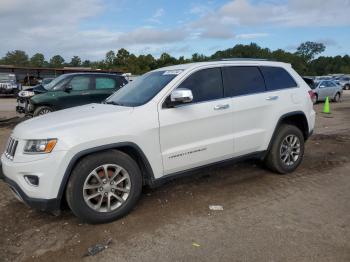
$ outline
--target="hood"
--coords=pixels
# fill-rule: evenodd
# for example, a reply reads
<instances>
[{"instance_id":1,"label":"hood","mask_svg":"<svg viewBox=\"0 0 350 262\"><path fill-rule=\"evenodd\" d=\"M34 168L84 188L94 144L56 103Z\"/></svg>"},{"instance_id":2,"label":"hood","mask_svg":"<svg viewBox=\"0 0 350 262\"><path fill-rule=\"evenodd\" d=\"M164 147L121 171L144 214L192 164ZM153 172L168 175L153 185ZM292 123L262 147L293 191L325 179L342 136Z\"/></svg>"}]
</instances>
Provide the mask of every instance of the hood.
<instances>
[{"instance_id":1,"label":"hood","mask_svg":"<svg viewBox=\"0 0 350 262\"><path fill-rule=\"evenodd\" d=\"M14 136L21 139L37 139L48 138L71 137L76 135L77 139L80 135L95 129L102 129L114 119L118 124L122 121L126 121L134 109L131 107L126 107L104 104L90 104L88 105L80 106L51 113L30 119L17 125L13 132Z\"/></svg>"},{"instance_id":2,"label":"hood","mask_svg":"<svg viewBox=\"0 0 350 262\"><path fill-rule=\"evenodd\" d=\"M34 88L25 89L28 91L34 91L35 95L36 94L44 93L48 91L49 90L45 89L43 85L40 84L33 87Z\"/></svg>"}]
</instances>

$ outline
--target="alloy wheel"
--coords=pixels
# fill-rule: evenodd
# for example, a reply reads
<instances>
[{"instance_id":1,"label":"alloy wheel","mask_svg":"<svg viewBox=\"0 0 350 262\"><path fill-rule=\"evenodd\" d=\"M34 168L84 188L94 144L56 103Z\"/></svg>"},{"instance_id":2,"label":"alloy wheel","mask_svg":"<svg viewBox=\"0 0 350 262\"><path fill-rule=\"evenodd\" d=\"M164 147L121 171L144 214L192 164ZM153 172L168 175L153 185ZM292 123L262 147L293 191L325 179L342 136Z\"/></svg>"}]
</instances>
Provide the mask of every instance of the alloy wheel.
<instances>
[{"instance_id":1,"label":"alloy wheel","mask_svg":"<svg viewBox=\"0 0 350 262\"><path fill-rule=\"evenodd\" d=\"M298 159L300 155L300 151L301 145L299 138L295 135L287 135L282 142L280 148L280 158L284 165L290 166L294 164Z\"/></svg>"},{"instance_id":2,"label":"alloy wheel","mask_svg":"<svg viewBox=\"0 0 350 262\"><path fill-rule=\"evenodd\" d=\"M106 164L96 168L89 174L85 180L83 188L83 197L86 204L92 209L98 212L110 212L115 210L122 206L124 202L128 199L130 193L131 183L130 177L127 171L123 168L117 165L113 164Z\"/></svg>"}]
</instances>

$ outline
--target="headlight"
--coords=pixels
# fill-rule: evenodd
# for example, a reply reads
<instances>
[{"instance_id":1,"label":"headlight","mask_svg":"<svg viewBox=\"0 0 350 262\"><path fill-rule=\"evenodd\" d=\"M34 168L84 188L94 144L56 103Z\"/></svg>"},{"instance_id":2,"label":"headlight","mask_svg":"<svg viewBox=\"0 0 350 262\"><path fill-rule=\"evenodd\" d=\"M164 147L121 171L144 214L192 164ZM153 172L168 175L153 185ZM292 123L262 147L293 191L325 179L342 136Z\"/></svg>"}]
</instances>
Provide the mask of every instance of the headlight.
<instances>
[{"instance_id":1,"label":"headlight","mask_svg":"<svg viewBox=\"0 0 350 262\"><path fill-rule=\"evenodd\" d=\"M46 153L50 153L54 148L57 142L57 139L41 139L37 140L28 140L24 148L24 153L27 154Z\"/></svg>"},{"instance_id":2,"label":"headlight","mask_svg":"<svg viewBox=\"0 0 350 262\"><path fill-rule=\"evenodd\" d=\"M21 97L30 97L35 95L36 94L32 91L20 91L18 95Z\"/></svg>"}]
</instances>

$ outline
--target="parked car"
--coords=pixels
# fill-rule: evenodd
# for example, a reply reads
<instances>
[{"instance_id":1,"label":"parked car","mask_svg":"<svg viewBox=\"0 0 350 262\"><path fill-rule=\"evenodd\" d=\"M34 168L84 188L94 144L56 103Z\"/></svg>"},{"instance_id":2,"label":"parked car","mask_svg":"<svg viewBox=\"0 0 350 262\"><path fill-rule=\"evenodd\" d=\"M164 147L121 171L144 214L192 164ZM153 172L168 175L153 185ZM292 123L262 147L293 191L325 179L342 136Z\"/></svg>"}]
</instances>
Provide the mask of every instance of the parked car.
<instances>
[{"instance_id":1,"label":"parked car","mask_svg":"<svg viewBox=\"0 0 350 262\"><path fill-rule=\"evenodd\" d=\"M18 93L19 89L19 85L17 84L16 75L11 73L0 73L0 94L10 94L15 95Z\"/></svg>"},{"instance_id":2,"label":"parked car","mask_svg":"<svg viewBox=\"0 0 350 262\"><path fill-rule=\"evenodd\" d=\"M338 103L341 99L343 92L342 86L339 85L332 80L324 80L319 82L315 82L313 86L311 87L313 92L315 93L315 97L314 102L323 101L328 97L333 101Z\"/></svg>"},{"instance_id":3,"label":"parked car","mask_svg":"<svg viewBox=\"0 0 350 262\"><path fill-rule=\"evenodd\" d=\"M261 159L270 169L279 174L294 172L303 159L305 142L313 132L315 120L310 88L288 63L248 60L227 61L214 61L179 65L157 69L137 78L106 99L105 103L87 105L60 111L22 122L13 130L6 150L1 159L4 180L23 201L41 210L58 210L65 199L75 215L89 223L102 223L111 221L126 215L135 206L144 185L155 186L166 181L212 164L248 158Z\"/></svg>"},{"instance_id":4,"label":"parked car","mask_svg":"<svg viewBox=\"0 0 350 262\"><path fill-rule=\"evenodd\" d=\"M46 114L55 111L81 105L92 103L100 103L117 90L126 84L127 80L122 76L114 74L96 73L72 73L62 75L56 78L48 84L41 84L29 89L20 92L18 95L16 110L17 112L35 116Z\"/></svg>"},{"instance_id":5,"label":"parked car","mask_svg":"<svg viewBox=\"0 0 350 262\"><path fill-rule=\"evenodd\" d=\"M350 76L345 75L343 76L337 77L335 80L341 85L344 90L350 90Z\"/></svg>"},{"instance_id":6,"label":"parked car","mask_svg":"<svg viewBox=\"0 0 350 262\"><path fill-rule=\"evenodd\" d=\"M54 81L54 78L44 78L42 79L40 84L45 86L45 85L49 84L53 79Z\"/></svg>"}]
</instances>

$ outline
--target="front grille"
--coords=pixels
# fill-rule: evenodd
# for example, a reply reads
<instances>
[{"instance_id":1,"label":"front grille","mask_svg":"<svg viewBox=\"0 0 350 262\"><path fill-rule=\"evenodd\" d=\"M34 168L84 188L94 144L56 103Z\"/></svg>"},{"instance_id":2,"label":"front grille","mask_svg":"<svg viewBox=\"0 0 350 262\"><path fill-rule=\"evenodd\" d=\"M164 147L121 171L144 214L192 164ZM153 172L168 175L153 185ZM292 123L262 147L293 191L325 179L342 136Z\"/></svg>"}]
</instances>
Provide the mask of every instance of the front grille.
<instances>
[{"instance_id":1,"label":"front grille","mask_svg":"<svg viewBox=\"0 0 350 262\"><path fill-rule=\"evenodd\" d=\"M0 88L7 89L8 85L9 84L1 83L0 84Z\"/></svg>"},{"instance_id":2,"label":"front grille","mask_svg":"<svg viewBox=\"0 0 350 262\"><path fill-rule=\"evenodd\" d=\"M5 156L10 159L13 160L13 159L15 155L16 150L18 143L19 142L11 137L10 138L5 152Z\"/></svg>"}]
</instances>

